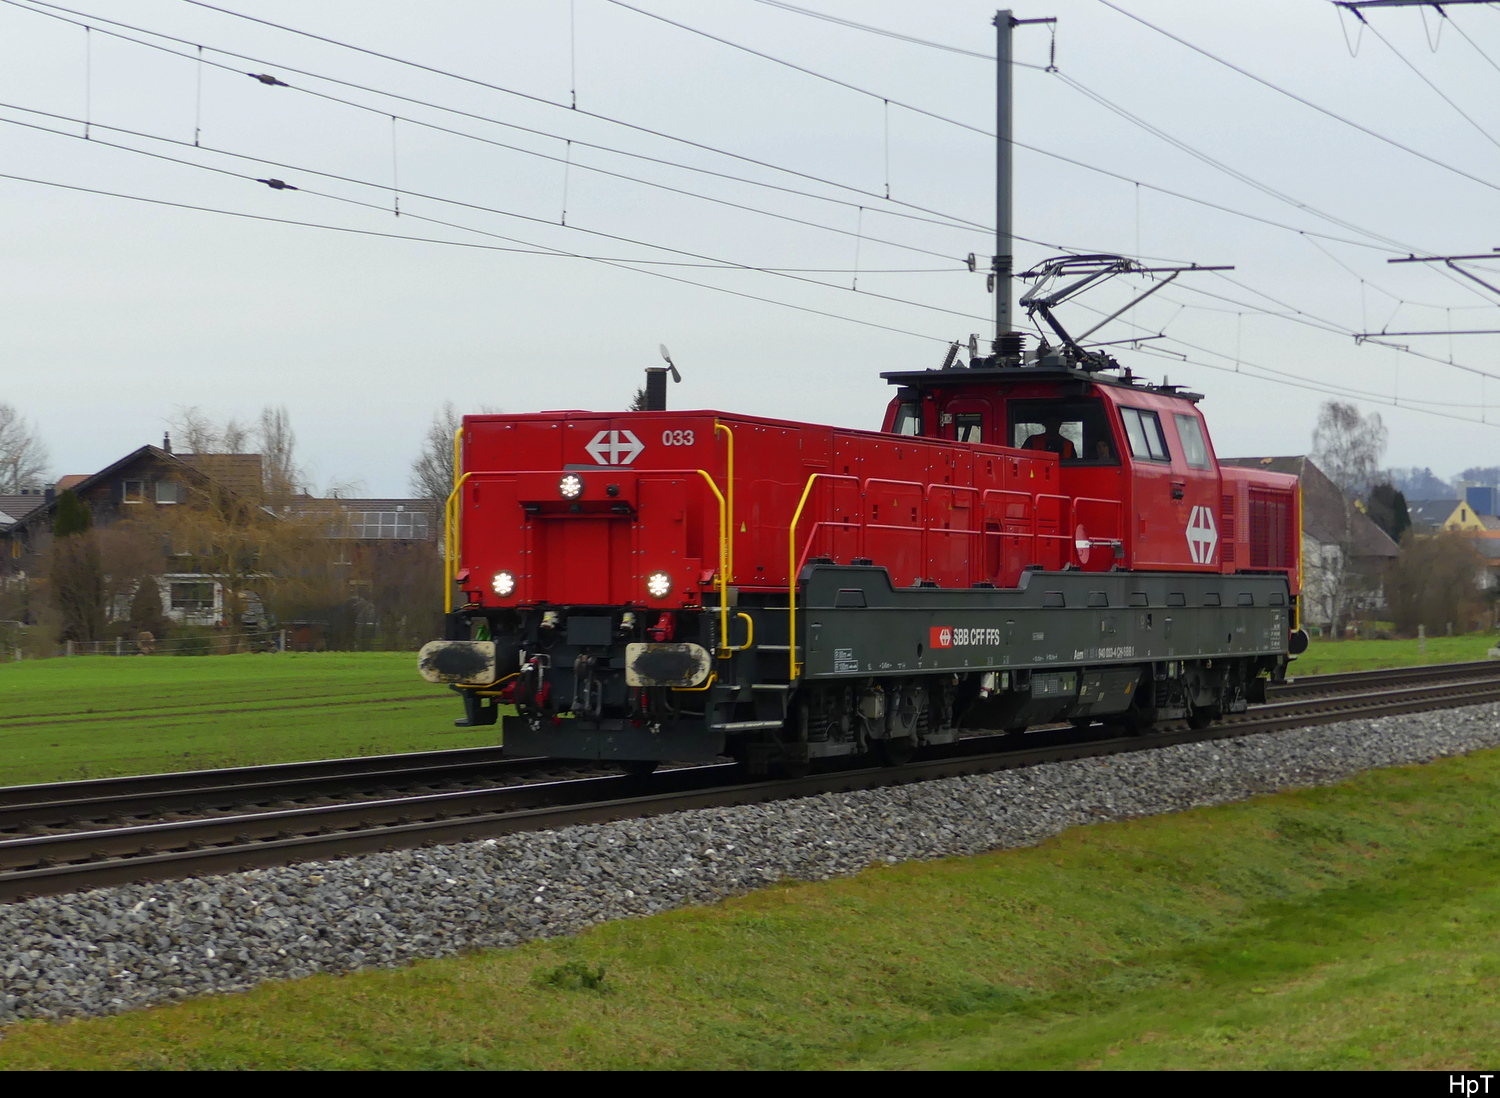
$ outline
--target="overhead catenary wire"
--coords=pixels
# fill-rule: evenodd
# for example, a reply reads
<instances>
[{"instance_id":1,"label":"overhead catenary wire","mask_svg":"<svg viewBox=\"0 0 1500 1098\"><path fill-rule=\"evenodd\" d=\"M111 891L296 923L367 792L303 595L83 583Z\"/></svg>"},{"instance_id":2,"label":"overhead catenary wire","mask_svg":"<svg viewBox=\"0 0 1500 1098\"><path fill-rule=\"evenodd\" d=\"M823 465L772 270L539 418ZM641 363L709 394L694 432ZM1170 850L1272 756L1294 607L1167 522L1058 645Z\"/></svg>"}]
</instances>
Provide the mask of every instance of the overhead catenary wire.
<instances>
[{"instance_id":1,"label":"overhead catenary wire","mask_svg":"<svg viewBox=\"0 0 1500 1098\"><path fill-rule=\"evenodd\" d=\"M558 134L482 116L455 108L382 90L244 54L214 49L226 56L279 68L285 71L422 106L548 138L619 155L821 201L832 202L851 208L862 206L860 202L808 192L599 144L566 138ZM1299 227L1133 178L1078 159L1022 142L1012 143L1028 151L1175 198L1286 231L1315 236L1332 241L1381 250L1393 249ZM713 202L759 212L786 220L796 220L784 215L600 168L575 163L582 169ZM994 231L992 226L947 215L939 215L949 220L937 221L907 212L865 206L871 212L966 231L975 230L988 234ZM406 116L399 116L403 120L441 132L562 163L561 158ZM200 49L204 48L187 40L95 16L81 14L80 18L90 18ZM369 106L303 87L294 90L377 114L387 113L383 108ZM71 14L79 14L41 0L0 0L32 13L62 19L51 11L38 11L27 4L38 4ZM119 35L126 41L181 57L185 55L157 44ZM884 196L872 191L857 191L870 197L879 198ZM848 231L823 224L830 232ZM231 66L217 65L229 71L240 71ZM845 185L822 181L837 188ZM912 248L937 255L947 254ZM993 133L980 131L993 138ZM892 243L898 247L913 247Z\"/></svg>"},{"instance_id":2,"label":"overhead catenary wire","mask_svg":"<svg viewBox=\"0 0 1500 1098\"><path fill-rule=\"evenodd\" d=\"M722 261L698 261L664 260L639 257L608 257L579 254L576 258L665 266L759 272L782 271L806 273L849 274L853 269L846 267L806 267L751 265ZM194 145L205 152L258 163L378 189L387 189L384 184L331 173L209 146ZM956 265L944 267L908 268L861 267L862 273L871 274L963 273L967 269ZM171 138L109 125L95 124L97 129L183 146L188 143ZM0 124L16 125L61 137L77 136L66 131L1 117ZM0 102L0 109L18 110L62 121L77 121L69 116ZM509 216L503 211L416 192L405 192L436 202L449 202L486 212ZM525 254L574 256L570 253L553 249L534 250L523 248L489 248L495 250ZM381 232L374 235L439 244L460 244L456 241ZM95 140L94 144L153 157L161 155L125 145ZM216 172L225 170L169 156L172 162ZM322 223L270 218L284 223L312 227L340 228ZM343 197L312 191L308 193L343 202ZM208 207L190 206L186 208L227 213L235 212ZM228 172L236 178L248 180L252 177L238 173ZM285 189L306 189L287 186L283 181L277 180ZM107 191L98 191L118 197L130 197ZM477 231L465 226L453 226L466 231ZM465 242L463 246L486 247ZM656 248L652 244L641 242L642 246ZM550 223L542 219L535 219L544 224Z\"/></svg>"},{"instance_id":3,"label":"overhead catenary wire","mask_svg":"<svg viewBox=\"0 0 1500 1098\"><path fill-rule=\"evenodd\" d=\"M652 262L628 258L600 257L549 248L533 249L438 239L292 219L206 206L148 196L136 195L57 181L0 172L0 179L172 208L227 216L268 223L323 229L356 235L484 250L586 260L737 297L946 345L952 341L948 337L918 332L698 281L638 266Z\"/></svg>"},{"instance_id":4,"label":"overhead catenary wire","mask_svg":"<svg viewBox=\"0 0 1500 1098\"><path fill-rule=\"evenodd\" d=\"M570 111L652 136L762 167L879 198L877 193L848 184L835 182L787 167L607 115L570 106L547 98L403 58L211 4L203 0L181 0L181 2L352 51L404 66L524 99L542 105ZM905 201L890 199L893 203L926 213L944 216L940 212ZM44 0L27 0L39 6L61 8Z\"/></svg>"},{"instance_id":5,"label":"overhead catenary wire","mask_svg":"<svg viewBox=\"0 0 1500 1098\"><path fill-rule=\"evenodd\" d=\"M1322 106L1249 71L1121 7L1110 0L1096 0L1102 5L1193 51L1287 98L1382 142L1454 174L1493 190L1500 191L1500 184L1461 169Z\"/></svg>"},{"instance_id":6,"label":"overhead catenary wire","mask_svg":"<svg viewBox=\"0 0 1500 1098\"><path fill-rule=\"evenodd\" d=\"M606 0L611 4L721 44L876 100L895 105L920 115L973 132L993 137L994 133L974 124L962 121L862 87L762 51L638 7L621 0ZM1013 62L1027 67L1042 69L1046 67ZM186 0L192 4L200 0Z\"/></svg>"},{"instance_id":7,"label":"overhead catenary wire","mask_svg":"<svg viewBox=\"0 0 1500 1098\"><path fill-rule=\"evenodd\" d=\"M1316 236L1320 236L1323 239L1332 239L1337 240L1337 237L1329 237L1324 234L1316 234ZM1308 234L1300 229L1292 229L1292 231L1297 231L1302 234ZM1360 243L1358 242L1345 242L1348 243ZM628 263L628 261L622 261L622 263ZM151 31L147 31L147 33L151 33ZM381 95L385 95L382 92ZM1239 213L1236 210L1235 213ZM1288 225L1287 228L1291 228ZM733 266L730 263L729 266ZM1090 165L1084 165L1087 166L1092 166ZM181 55L180 53L176 55ZM1036 151L1041 151L1040 149ZM854 204L857 205L859 204ZM650 246L652 245L647 245Z\"/></svg>"},{"instance_id":8,"label":"overhead catenary wire","mask_svg":"<svg viewBox=\"0 0 1500 1098\"><path fill-rule=\"evenodd\" d=\"M738 263L717 257L577 225L564 227L570 231L695 259L733 270L762 273L824 288L859 294L890 302L968 319L983 320L981 315L819 280L786 270ZM426 194L408 189L406 193L409 197L429 200L542 225L554 225L548 218ZM107 147L242 179L254 178L236 172L114 142L103 142ZM409 210L405 216L441 226L498 238L514 243L533 244L475 227L413 213ZM304 186L297 188L317 197L383 211L385 206L325 192L310 190ZM384 190L380 183L310 169L296 168L317 176ZM0 117L1 122L37 130L66 138L77 137L69 132ZM278 167L294 167L283 163L228 152L232 156ZM289 189L284 180L257 180L278 189Z\"/></svg>"},{"instance_id":9,"label":"overhead catenary wire","mask_svg":"<svg viewBox=\"0 0 1500 1098\"><path fill-rule=\"evenodd\" d=\"M797 6L780 0L755 0L758 2L774 8L824 21L851 29L855 29L916 45L993 62L996 60L994 55L953 46L924 39ZM1026 66L1039 68L1042 66Z\"/></svg>"},{"instance_id":10,"label":"overhead catenary wire","mask_svg":"<svg viewBox=\"0 0 1500 1098\"><path fill-rule=\"evenodd\" d=\"M1373 25L1369 25L1370 32L1385 45L1397 58L1457 113L1487 140L1500 149L1500 142L1444 92L1411 61ZM1357 9L1353 10L1362 22L1367 22Z\"/></svg>"},{"instance_id":11,"label":"overhead catenary wire","mask_svg":"<svg viewBox=\"0 0 1500 1098\"><path fill-rule=\"evenodd\" d=\"M769 273L785 273L786 269L776 269L717 261L705 262L701 264L685 264L667 263L660 261L622 257L601 257L587 256L577 253L572 253L559 249L549 249L535 254L543 254L566 255L601 262L621 264L637 263L642 264L692 266L706 266L724 269L754 271ZM1282 307L1292 311L1296 316L1274 313L1264 310L1260 310L1268 315L1291 319L1299 317L1310 317L1317 322L1311 325L1321 330L1343 334L1353 334L1353 330L1344 326L1340 326L1330 321L1314 317L1295 307L1279 301L1269 295L1262 294ZM949 310L903 299L891 297L887 295L875 295L899 303L924 308L931 308L969 319L981 320L988 319L975 314L970 314L955 310ZM486 232L469 226L427 217L422 217L418 219L462 231L479 232L485 235L507 240L516 240L514 238ZM335 176L330 173L322 173L311 169L307 169L292 165L284 165L277 163L278 167L290 167L300 171L307 171L311 174L325 175L332 178L368 186L379 186L377 184L342 176ZM378 208L369 203L362 203L355 200L350 200L341 196L331 195L321 192L309 192L321 197L331 199L335 201L346 201L372 208ZM613 234L598 234L613 239L620 240L647 247L657 248L661 246L617 236ZM143 153L145 155L158 156L161 154L154 154L127 146L110 143L103 143L108 146L131 152ZM273 163L265 161L261 158L250 157L224 150L210 150L206 151L216 152L243 159L252 159L262 163ZM507 216L525 216L523 215L514 215L487 207L480 207L465 203L457 203L461 205ZM1400 351L1439 362L1444 361L1403 347L1396 347ZM33 127L58 136L77 136L64 131L52 130L45 127ZM172 139L160 138L155 135L144 135L138 134L133 131L123 131L134 135L163 140L176 144L183 144ZM836 285L822 282L814 279L805 281L827 288L839 289L844 288ZM1456 362L1448 363L1465 371L1476 373L1485 373L1472 367L1468 367ZM206 167L189 161L179 161L175 158L166 158L195 167ZM1242 288L1254 293L1262 293L1253 287L1237 283ZM1187 287L1195 292L1204 293L1210 296L1220 296L1210 294L1195 287ZM755 298L778 304L789 304L771 299ZM422 196L436 201L448 201L435 196L427 196ZM833 269L818 269L817 273L833 273ZM534 220L544 224L548 223L544 219L536 218L525 218L529 220ZM857 291L857 284L847 288L862 293L869 293L869 291ZM66 118L64 116L50 115L50 112L38 112L54 117ZM225 173L241 178L248 178L235 173ZM13 120L3 120L22 125L28 125L24 123L17 123ZM208 168L212 171L224 171L221 169ZM1048 244L1049 247L1058 247L1058 245ZM918 334L907 332L903 329L904 334ZM1221 298L1226 301L1234 299ZM31 110L27 108L18 108L25 110ZM114 126L109 129L119 129ZM676 249L665 249L671 251Z\"/></svg>"},{"instance_id":12,"label":"overhead catenary wire","mask_svg":"<svg viewBox=\"0 0 1500 1098\"><path fill-rule=\"evenodd\" d=\"M1265 298L1287 311L1276 312L1181 281L1176 284L1179 290L1198 294L1238 306L1243 309L1273 318L1285 320L1338 336L1353 338L1361 334L1353 328L1318 316L1284 302L1256 288L1224 275L1220 272L1211 272L1240 288ZM1362 341L1393 349L1409 356L1448 366L1480 377L1500 380L1500 375L1450 359L1445 359L1403 346L1385 343L1378 339L1369 338ZM1202 308L1199 306L1186 306L1190 308ZM1168 297L1171 302L1177 299Z\"/></svg>"},{"instance_id":13,"label":"overhead catenary wire","mask_svg":"<svg viewBox=\"0 0 1500 1098\"><path fill-rule=\"evenodd\" d=\"M1471 407L1471 402L1450 402L1398 400L1389 395L1334 383L1322 383L1285 371L1252 362L1238 355L1227 355L1158 329L1151 337L1170 341L1198 352L1215 356L1263 373L1257 373L1195 360L1181 353L1140 346L1132 347L1133 352L1160 357L1169 357L1177 361L1255 380L1338 396L1358 398L1397 406L1423 414L1436 415L1465 422L1481 422L1472 418L1436 410L1447 407ZM1104 310L1076 301L1078 308L1101 316L1107 315ZM1128 339L1121 342L1135 343L1145 341Z\"/></svg>"},{"instance_id":14,"label":"overhead catenary wire","mask_svg":"<svg viewBox=\"0 0 1500 1098\"><path fill-rule=\"evenodd\" d=\"M211 52L371 94L563 143L570 154L574 146L839 206L852 210L864 203L784 186L546 131L248 55L208 47ZM782 220L818 227L837 233L848 233L837 227L580 162L575 159L570 162L574 168L701 200ZM560 164L564 158L407 115L395 114L397 119L422 128ZM965 232L992 233L993 229L978 222L963 222L941 214L937 219L899 210L875 209L880 215ZM392 116L388 109L351 100L312 88L276 81L277 86L374 115ZM161 45L115 32L102 31L127 42L182 58L191 56ZM201 58L203 46L159 32L103 20L139 33L156 36L197 50ZM68 22L74 21L49 11L38 11L27 5L41 0L0 0L24 11ZM950 259L951 253L885 240L890 246ZM239 67L205 59L201 62L227 72L242 73ZM874 192L859 192L878 199L882 196Z\"/></svg>"},{"instance_id":15,"label":"overhead catenary wire","mask_svg":"<svg viewBox=\"0 0 1500 1098\"><path fill-rule=\"evenodd\" d=\"M1219 171L1279 201L1338 226L1363 235L1388 247L1410 251L1410 245L1320 210L1260 181L1177 138L1059 70L1054 70L1054 75L1076 91L1140 128ZM1282 225L1310 239L1319 238L1341 243L1369 246L1363 242L1298 229ZM1478 297L1485 297L1473 288L1445 274L1448 279ZM1233 211L1242 216L1249 216L1240 211Z\"/></svg>"},{"instance_id":16,"label":"overhead catenary wire","mask_svg":"<svg viewBox=\"0 0 1500 1098\"><path fill-rule=\"evenodd\" d=\"M1109 100L1053 66L1025 66L1052 72L1074 89L1192 156L1271 197L1347 230L1359 233L1396 250L1409 250L1408 246L1304 203L1242 172L1175 138ZM621 0L606 0L611 4L667 24L880 101L887 107L891 104L990 138L997 136L993 130L946 116L889 96L884 93L867 89L638 7ZM1035 153L1122 179L1127 178L1084 162L1015 140L1011 144ZM1250 215L1136 180L1126 180L1137 185L1242 216ZM1291 231L1306 232L1292 226L1278 225ZM1348 243L1356 242L1329 236L1333 240ZM1256 219L1268 224L1278 224L1268 219ZM887 169L887 195L889 174Z\"/></svg>"}]
</instances>

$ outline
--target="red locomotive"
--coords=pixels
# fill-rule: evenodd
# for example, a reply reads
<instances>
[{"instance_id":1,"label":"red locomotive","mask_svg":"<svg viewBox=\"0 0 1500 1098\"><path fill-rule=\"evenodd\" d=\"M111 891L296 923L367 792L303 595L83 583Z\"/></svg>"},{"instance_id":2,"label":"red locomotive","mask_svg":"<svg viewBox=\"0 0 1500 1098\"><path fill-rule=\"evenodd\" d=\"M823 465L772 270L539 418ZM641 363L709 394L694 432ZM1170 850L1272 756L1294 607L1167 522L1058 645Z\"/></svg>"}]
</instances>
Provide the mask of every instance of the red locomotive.
<instances>
[{"instance_id":1,"label":"red locomotive","mask_svg":"<svg viewBox=\"0 0 1500 1098\"><path fill-rule=\"evenodd\" d=\"M1017 340L1002 353L942 369L884 374L898 389L878 433L706 411L666 411L664 372L650 373L648 411L466 416L456 447L457 484L448 510L448 637L423 648L422 673L459 691L469 725L503 722L503 745L518 754L620 760L631 768L727 755L796 772L818 757L871 754L892 761L972 727L1013 730L1047 722L1104 720L1143 731L1165 718L1201 725L1259 698L1306 639L1298 628L1300 502L1295 477L1218 466L1196 394L1101 371L1097 357L1020 354Z\"/></svg>"}]
</instances>

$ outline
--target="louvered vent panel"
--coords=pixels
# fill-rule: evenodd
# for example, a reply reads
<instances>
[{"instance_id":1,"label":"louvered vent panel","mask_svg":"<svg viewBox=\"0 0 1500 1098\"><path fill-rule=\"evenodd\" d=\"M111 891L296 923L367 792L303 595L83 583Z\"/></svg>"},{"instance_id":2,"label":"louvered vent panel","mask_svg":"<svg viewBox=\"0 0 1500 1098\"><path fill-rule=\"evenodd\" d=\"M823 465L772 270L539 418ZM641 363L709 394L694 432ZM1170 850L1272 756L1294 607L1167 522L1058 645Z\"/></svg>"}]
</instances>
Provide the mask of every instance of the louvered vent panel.
<instances>
[{"instance_id":1,"label":"louvered vent panel","mask_svg":"<svg viewBox=\"0 0 1500 1098\"><path fill-rule=\"evenodd\" d=\"M1232 493L1227 493L1222 496L1220 531L1222 559L1227 564L1234 564L1236 560L1236 533L1235 498Z\"/></svg>"},{"instance_id":2,"label":"louvered vent panel","mask_svg":"<svg viewBox=\"0 0 1500 1098\"><path fill-rule=\"evenodd\" d=\"M1249 529L1250 567L1256 569L1284 569L1292 567L1296 558L1294 545L1295 529L1292 512L1293 498L1292 493L1252 488L1249 492Z\"/></svg>"}]
</instances>

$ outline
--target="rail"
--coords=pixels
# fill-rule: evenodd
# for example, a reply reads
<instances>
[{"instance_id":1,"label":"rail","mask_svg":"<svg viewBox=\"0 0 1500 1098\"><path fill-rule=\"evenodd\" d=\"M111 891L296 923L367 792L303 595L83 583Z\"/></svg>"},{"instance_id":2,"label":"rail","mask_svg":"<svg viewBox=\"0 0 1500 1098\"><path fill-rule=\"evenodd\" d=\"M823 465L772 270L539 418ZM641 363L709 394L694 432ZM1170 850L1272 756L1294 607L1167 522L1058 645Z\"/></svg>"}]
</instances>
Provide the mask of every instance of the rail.
<instances>
[{"instance_id":1,"label":"rail","mask_svg":"<svg viewBox=\"0 0 1500 1098\"><path fill-rule=\"evenodd\" d=\"M1382 689L1296 703L1258 706L1243 716L1199 731L1172 726L1144 736L1109 736L1102 728L1037 730L1022 737L970 737L903 766L842 770L786 781L748 780L741 770L725 765L667 770L645 779L615 776L409 795L152 823L68 830L0 839L0 903L109 885L165 880L431 844L469 841L531 830L665 813L686 808L721 807L1014 768L1038 763L1123 753L1378 716L1500 701L1500 664L1485 663L1470 682ZM70 793L50 794L33 786L23 803L58 809ZM382 786L414 777L413 785L425 785L428 775L390 773L380 776ZM172 784L166 802L187 796L186 788ZM109 787L77 792L126 792L118 779ZM210 776L187 776L192 783Z\"/></svg>"}]
</instances>

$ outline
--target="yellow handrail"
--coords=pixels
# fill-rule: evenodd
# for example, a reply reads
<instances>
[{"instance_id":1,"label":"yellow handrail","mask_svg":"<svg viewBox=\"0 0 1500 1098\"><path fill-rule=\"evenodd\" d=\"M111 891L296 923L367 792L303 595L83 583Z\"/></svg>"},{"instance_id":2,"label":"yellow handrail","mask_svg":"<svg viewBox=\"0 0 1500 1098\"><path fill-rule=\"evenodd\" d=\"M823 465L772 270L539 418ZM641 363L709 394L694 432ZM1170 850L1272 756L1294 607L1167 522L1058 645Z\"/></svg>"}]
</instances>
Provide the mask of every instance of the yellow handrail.
<instances>
[{"instance_id":1,"label":"yellow handrail","mask_svg":"<svg viewBox=\"0 0 1500 1098\"><path fill-rule=\"evenodd\" d=\"M726 425L716 421L715 432L723 431L727 440L727 499L728 515L727 520L728 540L723 554L727 561L727 568L730 578L734 572L734 542L735 532L734 528L735 508L734 504L735 482L734 431Z\"/></svg>"},{"instance_id":2,"label":"yellow handrail","mask_svg":"<svg viewBox=\"0 0 1500 1098\"><path fill-rule=\"evenodd\" d=\"M788 632L789 664L789 681L794 684L800 673L800 666L797 660L797 650L795 624L796 616L797 560L796 527L816 480L825 474L813 473L809 477L790 524L788 533L789 549L788 589L789 597Z\"/></svg>"},{"instance_id":3,"label":"yellow handrail","mask_svg":"<svg viewBox=\"0 0 1500 1098\"><path fill-rule=\"evenodd\" d=\"M461 425L454 433L452 470L454 487L445 504L444 514L445 524L444 538L445 558L443 564L445 613L452 613L453 586L456 576L456 544L457 538L454 502L465 476L461 474L462 462L461 441L464 429Z\"/></svg>"},{"instance_id":4,"label":"yellow handrail","mask_svg":"<svg viewBox=\"0 0 1500 1098\"><path fill-rule=\"evenodd\" d=\"M745 651L751 648L753 644L754 634L754 624L753 619L749 614L742 612L737 612L736 619L741 619L745 622L747 629L746 642L742 645L728 648L728 651L733 652Z\"/></svg>"},{"instance_id":5,"label":"yellow handrail","mask_svg":"<svg viewBox=\"0 0 1500 1098\"><path fill-rule=\"evenodd\" d=\"M696 473L702 476L717 499L719 506L719 563L720 622L718 654L727 658L724 649L727 642L727 623L728 619L726 559L727 538L726 533L727 514L725 497L707 471L700 469Z\"/></svg>"}]
</instances>

